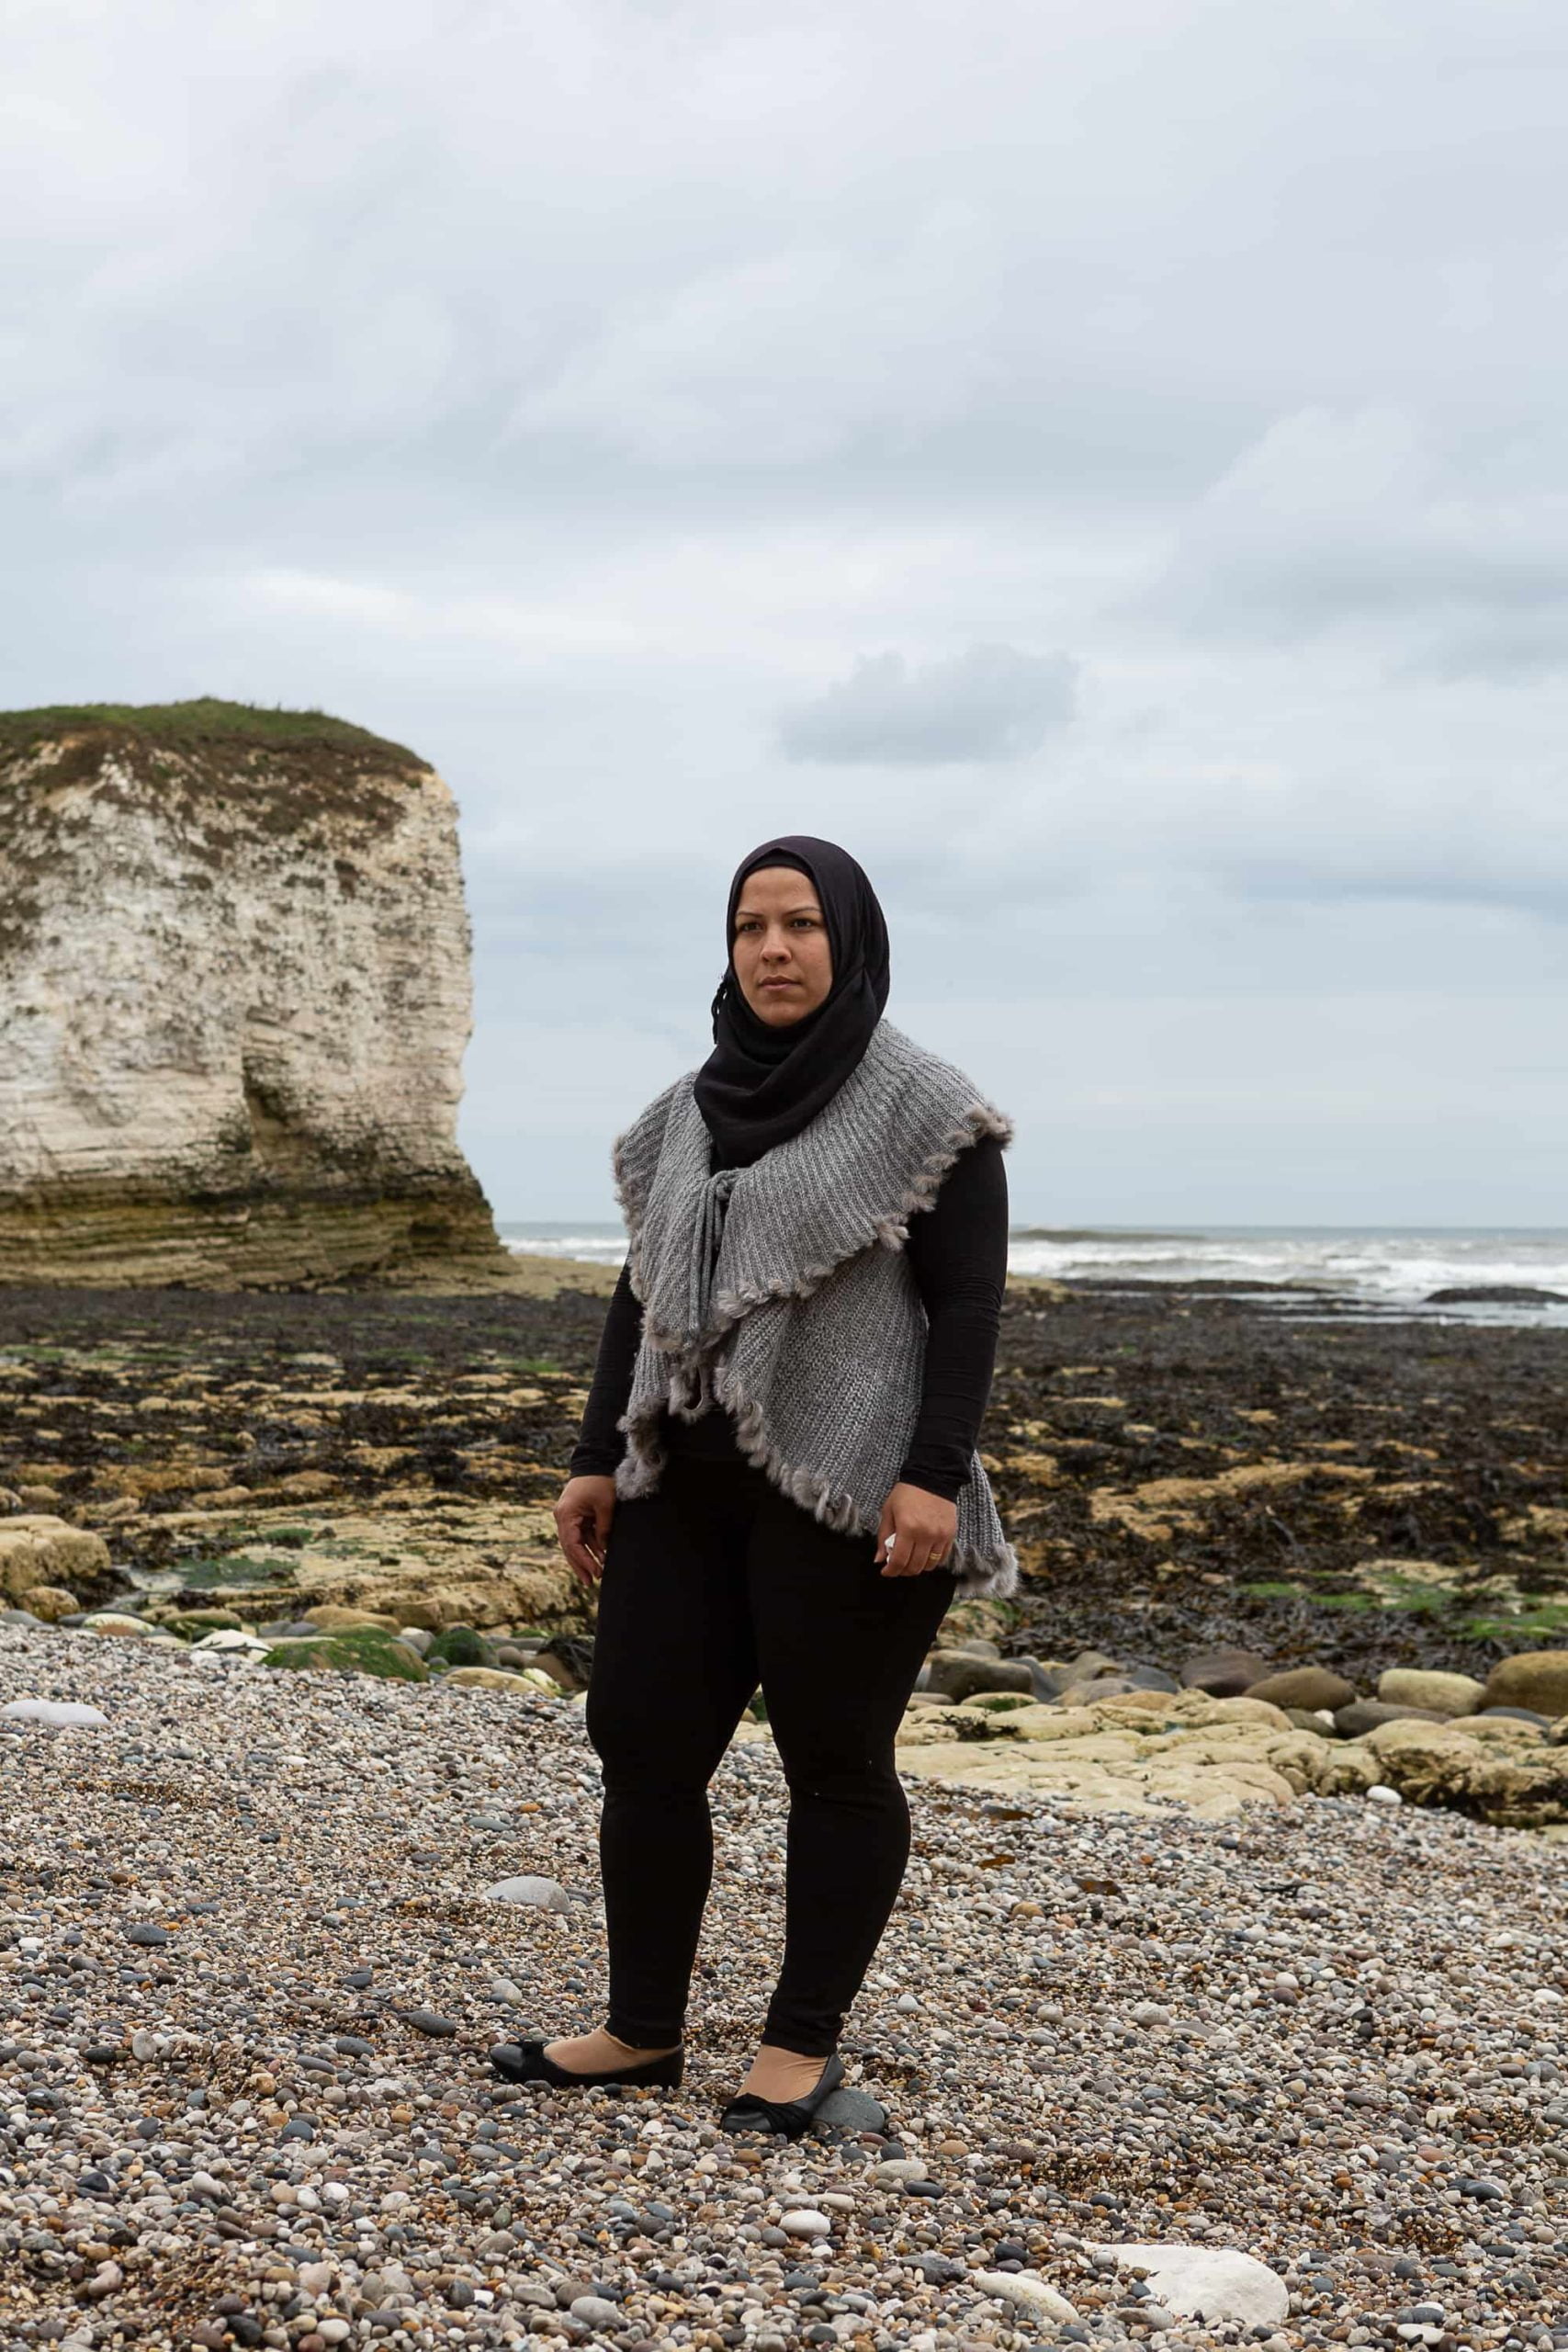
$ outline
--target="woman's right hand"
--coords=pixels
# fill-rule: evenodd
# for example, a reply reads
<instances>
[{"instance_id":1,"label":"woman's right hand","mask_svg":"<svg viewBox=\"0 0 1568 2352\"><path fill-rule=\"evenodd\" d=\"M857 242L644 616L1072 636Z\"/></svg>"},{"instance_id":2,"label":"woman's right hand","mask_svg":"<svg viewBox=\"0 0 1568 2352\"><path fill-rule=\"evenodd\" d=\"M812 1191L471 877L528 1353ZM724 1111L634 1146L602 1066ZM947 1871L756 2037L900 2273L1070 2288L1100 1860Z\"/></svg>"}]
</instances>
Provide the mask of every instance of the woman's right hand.
<instances>
[{"instance_id":1,"label":"woman's right hand","mask_svg":"<svg viewBox=\"0 0 1568 2352\"><path fill-rule=\"evenodd\" d=\"M571 1477L553 1509L558 1539L565 1556L581 1583L591 1586L601 1577L616 1499L614 1476L594 1475Z\"/></svg>"}]
</instances>

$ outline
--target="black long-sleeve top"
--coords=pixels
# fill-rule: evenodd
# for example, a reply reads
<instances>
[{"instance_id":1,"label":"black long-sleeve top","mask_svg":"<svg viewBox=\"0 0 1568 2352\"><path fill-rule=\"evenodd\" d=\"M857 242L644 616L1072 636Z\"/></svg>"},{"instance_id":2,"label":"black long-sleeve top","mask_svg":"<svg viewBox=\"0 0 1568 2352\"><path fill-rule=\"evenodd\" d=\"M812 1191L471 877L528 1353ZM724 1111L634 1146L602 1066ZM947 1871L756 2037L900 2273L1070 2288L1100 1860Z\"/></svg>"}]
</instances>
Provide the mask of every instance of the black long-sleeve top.
<instances>
[{"instance_id":1,"label":"black long-sleeve top","mask_svg":"<svg viewBox=\"0 0 1568 2352\"><path fill-rule=\"evenodd\" d=\"M928 1321L920 1408L899 1479L953 1500L965 1484L992 1378L1007 1260L1008 1193L1000 1143L988 1136L962 1152L943 1181L932 1207L909 1218L908 1257ZM625 1453L626 1437L618 1426L628 1399L642 1326L642 1310L625 1266L606 1314L594 1375L570 1469L572 1475L612 1475ZM692 1423L666 1415L666 1441L682 1453L724 1459L739 1458L732 1418L717 1407Z\"/></svg>"}]
</instances>

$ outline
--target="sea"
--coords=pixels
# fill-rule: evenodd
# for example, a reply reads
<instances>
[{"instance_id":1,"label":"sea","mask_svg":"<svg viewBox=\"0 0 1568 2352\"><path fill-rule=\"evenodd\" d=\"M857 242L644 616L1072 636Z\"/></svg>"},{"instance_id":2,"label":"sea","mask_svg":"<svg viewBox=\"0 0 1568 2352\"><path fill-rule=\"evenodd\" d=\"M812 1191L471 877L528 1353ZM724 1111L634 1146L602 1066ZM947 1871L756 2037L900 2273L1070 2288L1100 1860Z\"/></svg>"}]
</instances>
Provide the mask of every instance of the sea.
<instances>
[{"instance_id":1,"label":"sea","mask_svg":"<svg viewBox=\"0 0 1568 2352\"><path fill-rule=\"evenodd\" d=\"M1292 1317L1324 1314L1568 1328L1568 1228L1253 1226L1135 1227L1109 1225L1084 1228L1016 1227L1010 1240L1010 1271L1116 1291L1160 1283L1224 1286ZM626 1253L620 1225L581 1221L502 1223L498 1229L509 1248L618 1266ZM1555 1298L1440 1300L1434 1294L1457 1290L1556 1293Z\"/></svg>"}]
</instances>

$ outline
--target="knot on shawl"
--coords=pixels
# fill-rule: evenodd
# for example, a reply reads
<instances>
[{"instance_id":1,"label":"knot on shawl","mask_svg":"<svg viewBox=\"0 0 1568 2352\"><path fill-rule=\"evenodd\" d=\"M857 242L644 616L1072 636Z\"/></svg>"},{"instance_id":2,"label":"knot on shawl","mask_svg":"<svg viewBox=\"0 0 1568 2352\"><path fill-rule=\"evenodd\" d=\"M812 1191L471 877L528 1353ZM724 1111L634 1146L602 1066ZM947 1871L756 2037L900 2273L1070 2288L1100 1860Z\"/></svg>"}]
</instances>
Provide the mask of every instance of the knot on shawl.
<instances>
[{"instance_id":1,"label":"knot on shawl","mask_svg":"<svg viewBox=\"0 0 1568 2352\"><path fill-rule=\"evenodd\" d=\"M727 1207L740 1170L728 1168L707 1178L699 1190L696 1216L692 1221L686 1272L687 1310L685 1329L699 1341L712 1328L713 1283L722 1241Z\"/></svg>"},{"instance_id":2,"label":"knot on shawl","mask_svg":"<svg viewBox=\"0 0 1568 2352\"><path fill-rule=\"evenodd\" d=\"M682 1418L694 1418L715 1403L711 1386L711 1367L705 1343L713 1328L713 1286L724 1229L726 1211L740 1170L728 1168L706 1178L700 1186L689 1231L689 1244L684 1269L685 1324L689 1351L671 1364L671 1408Z\"/></svg>"}]
</instances>

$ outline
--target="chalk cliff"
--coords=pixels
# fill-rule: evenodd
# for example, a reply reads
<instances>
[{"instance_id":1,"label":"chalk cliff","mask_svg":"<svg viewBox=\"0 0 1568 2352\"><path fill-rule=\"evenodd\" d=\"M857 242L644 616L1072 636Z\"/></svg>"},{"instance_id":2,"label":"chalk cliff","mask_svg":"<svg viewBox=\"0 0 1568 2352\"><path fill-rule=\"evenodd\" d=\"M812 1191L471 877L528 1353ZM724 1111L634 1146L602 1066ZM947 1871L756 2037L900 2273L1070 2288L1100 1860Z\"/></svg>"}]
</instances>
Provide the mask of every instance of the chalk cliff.
<instances>
[{"instance_id":1,"label":"chalk cliff","mask_svg":"<svg viewBox=\"0 0 1568 2352\"><path fill-rule=\"evenodd\" d=\"M83 1283L285 1283L504 1265L486 1202L455 1140L461 1059L470 1028L469 943L451 792L414 754L323 716L204 703L0 714L0 1280Z\"/></svg>"}]
</instances>

